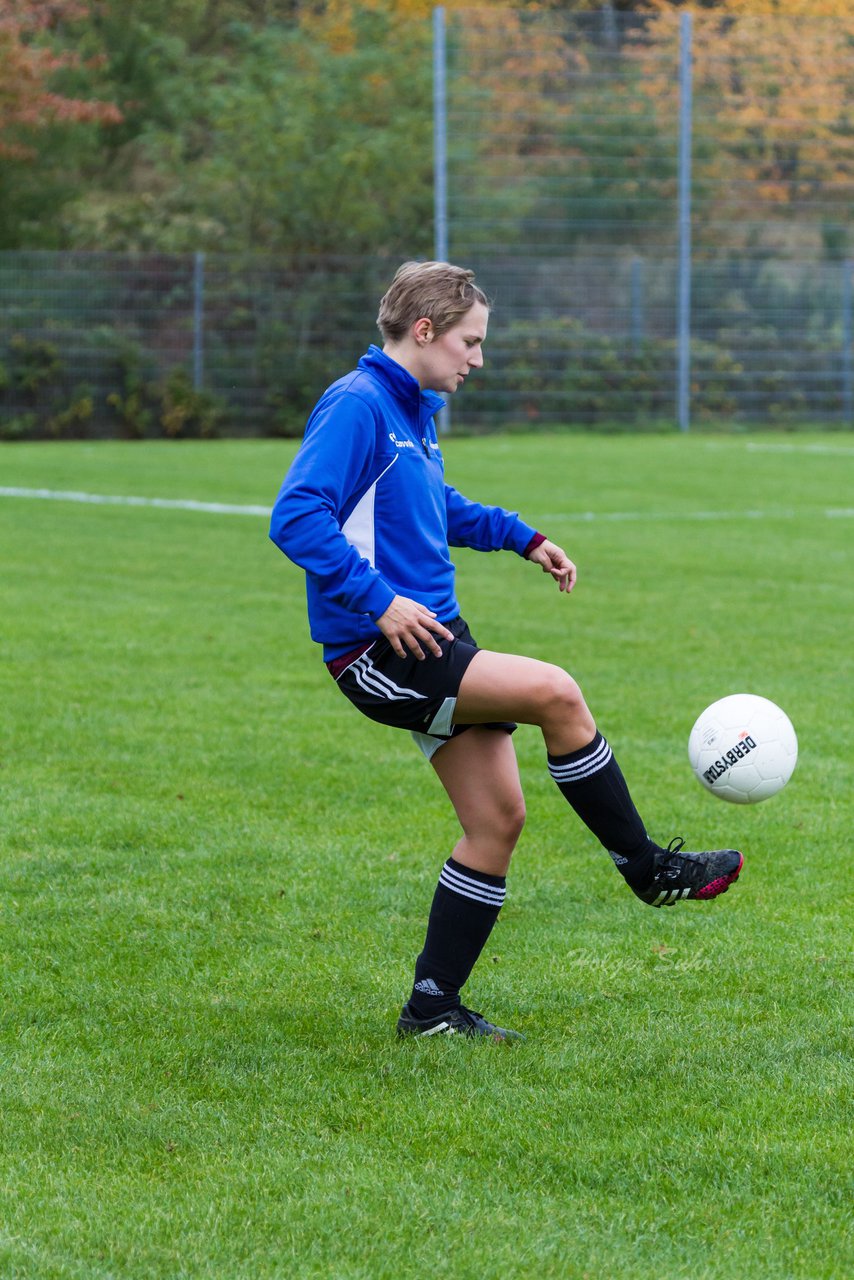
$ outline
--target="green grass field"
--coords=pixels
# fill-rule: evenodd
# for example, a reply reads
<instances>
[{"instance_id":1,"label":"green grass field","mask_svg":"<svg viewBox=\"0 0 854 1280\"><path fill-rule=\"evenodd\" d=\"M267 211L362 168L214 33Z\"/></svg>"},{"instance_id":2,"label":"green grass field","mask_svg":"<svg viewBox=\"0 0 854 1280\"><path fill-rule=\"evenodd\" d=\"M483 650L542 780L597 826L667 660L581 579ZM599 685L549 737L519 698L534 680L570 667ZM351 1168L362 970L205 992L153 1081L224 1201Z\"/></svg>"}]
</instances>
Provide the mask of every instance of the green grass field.
<instances>
[{"instance_id":1,"label":"green grass field","mask_svg":"<svg viewBox=\"0 0 854 1280\"><path fill-rule=\"evenodd\" d=\"M739 885L719 901L656 912L639 904L549 780L536 730L515 735L530 816L509 876L507 906L467 990L469 1003L528 1035L525 1045L396 1041L394 1031L439 869L456 837L453 816L431 770L406 737L362 720L336 691L307 635L301 576L268 541L263 516L0 497L3 597L0 786L2 1000L0 1276L38 1280L264 1280L275 1277L615 1280L834 1280L853 1275L851 1162L852 684L854 438L845 434L721 437L512 436L447 442L448 477L469 496L513 507L567 548L580 567L579 587L568 600L516 557L458 553L460 599L479 643L554 660L574 672L617 754L653 837L707 847L737 842L748 858ZM15 445L0 449L0 486L270 505L295 445L259 442ZM800 762L787 790L759 807L728 806L703 792L688 770L685 744L694 718L710 700L741 689L763 693L787 709L800 735Z\"/></svg>"}]
</instances>

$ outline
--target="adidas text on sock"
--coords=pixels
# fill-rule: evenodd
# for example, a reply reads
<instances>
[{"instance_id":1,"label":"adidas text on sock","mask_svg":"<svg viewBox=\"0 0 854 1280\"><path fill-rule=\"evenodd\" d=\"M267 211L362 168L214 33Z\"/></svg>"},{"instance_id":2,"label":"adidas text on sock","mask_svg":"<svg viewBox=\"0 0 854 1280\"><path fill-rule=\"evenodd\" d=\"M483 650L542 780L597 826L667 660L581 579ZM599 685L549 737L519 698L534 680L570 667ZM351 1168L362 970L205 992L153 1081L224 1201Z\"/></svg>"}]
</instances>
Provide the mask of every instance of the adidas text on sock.
<instances>
[{"instance_id":1,"label":"adidas text on sock","mask_svg":"<svg viewBox=\"0 0 854 1280\"><path fill-rule=\"evenodd\" d=\"M409 1003L419 1016L441 1015L460 1004L460 990L468 978L488 939L505 898L505 879L470 869L450 857L442 868L431 907L424 947L416 962L413 988Z\"/></svg>"}]
</instances>

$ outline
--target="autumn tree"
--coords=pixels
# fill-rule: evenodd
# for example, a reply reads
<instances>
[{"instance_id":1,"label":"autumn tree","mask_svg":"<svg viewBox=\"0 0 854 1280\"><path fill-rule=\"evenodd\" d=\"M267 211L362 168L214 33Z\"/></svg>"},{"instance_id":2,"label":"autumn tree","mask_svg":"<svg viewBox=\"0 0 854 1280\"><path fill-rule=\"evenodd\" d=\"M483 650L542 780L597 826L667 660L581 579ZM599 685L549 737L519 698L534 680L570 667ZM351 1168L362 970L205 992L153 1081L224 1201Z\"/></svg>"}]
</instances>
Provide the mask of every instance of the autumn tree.
<instances>
[{"instance_id":1,"label":"autumn tree","mask_svg":"<svg viewBox=\"0 0 854 1280\"><path fill-rule=\"evenodd\" d=\"M81 69L81 58L69 48L59 50L39 38L64 25L80 21L88 15L87 6L78 0L0 0L0 155L21 159L35 155L32 133L61 124L95 123L116 124L121 118L120 110L113 103L63 94L54 87L59 73Z\"/></svg>"},{"instance_id":2,"label":"autumn tree","mask_svg":"<svg viewBox=\"0 0 854 1280\"><path fill-rule=\"evenodd\" d=\"M83 184L79 158L104 126L115 126L122 117L115 103L90 93L90 82L98 73L69 42L71 34L87 16L87 7L77 0L0 0L0 229L0 248L26 245L55 245L58 241L58 214Z\"/></svg>"},{"instance_id":3,"label":"autumn tree","mask_svg":"<svg viewBox=\"0 0 854 1280\"><path fill-rule=\"evenodd\" d=\"M235 20L218 30L217 51L193 52L182 38L151 31L138 4L120 17L117 7L101 6L95 28L112 66L142 75L136 48L145 47L162 68L156 95L143 85L136 99L148 105L136 121L132 102L126 109L129 131L106 183L88 192L68 214L72 241L79 246L239 251L364 253L379 250L422 252L432 240L432 135L430 25L423 2L415 21L404 4L377 3L310 12L304 21L257 26ZM133 20L140 39L128 45L120 26ZM240 7L224 0L223 13Z\"/></svg>"},{"instance_id":4,"label":"autumn tree","mask_svg":"<svg viewBox=\"0 0 854 1280\"><path fill-rule=\"evenodd\" d=\"M0 244L63 243L82 247L367 252L374 248L428 253L432 246L432 145L431 0L324 0L0 0L0 205ZM626 252L672 243L677 174L679 4L656 0L577 0L575 4L491 2L476 9L448 0L452 247L619 248ZM854 22L846 0L690 0L694 18L694 223L696 248L848 252L854 138L850 59Z\"/></svg>"},{"instance_id":5,"label":"autumn tree","mask_svg":"<svg viewBox=\"0 0 854 1280\"><path fill-rule=\"evenodd\" d=\"M696 245L713 254L729 248L836 256L850 251L854 181L854 82L852 78L854 15L848 0L771 0L763 5L750 0L721 0L693 14L694 219ZM659 50L670 50L671 57L652 66L648 46L638 45L633 54L644 69L644 91L659 119L672 100L670 89L679 36L674 4L649 0L651 33Z\"/></svg>"}]
</instances>

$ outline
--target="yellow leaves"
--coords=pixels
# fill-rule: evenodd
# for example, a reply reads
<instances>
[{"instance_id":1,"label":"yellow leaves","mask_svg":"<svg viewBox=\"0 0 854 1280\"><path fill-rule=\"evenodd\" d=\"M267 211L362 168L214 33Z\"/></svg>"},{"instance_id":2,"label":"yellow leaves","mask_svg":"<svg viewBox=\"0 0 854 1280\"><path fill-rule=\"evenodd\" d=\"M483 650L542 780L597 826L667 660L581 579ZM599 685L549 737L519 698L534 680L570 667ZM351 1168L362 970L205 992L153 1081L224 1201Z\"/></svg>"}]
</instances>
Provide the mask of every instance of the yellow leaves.
<instances>
[{"instance_id":1,"label":"yellow leaves","mask_svg":"<svg viewBox=\"0 0 854 1280\"><path fill-rule=\"evenodd\" d=\"M762 202L782 204L788 200L788 193L784 186L778 183L773 183L760 181L756 183L755 190L756 195Z\"/></svg>"},{"instance_id":2,"label":"yellow leaves","mask_svg":"<svg viewBox=\"0 0 854 1280\"><path fill-rule=\"evenodd\" d=\"M356 45L359 20L366 15L377 15L385 18L392 33L400 33L407 29L419 28L428 30L436 7L435 0L367 0L363 3L357 3L353 0L329 0L324 4L313 6L300 6L298 20L303 30L322 40L334 54L352 52ZM465 12L465 26L476 25L484 34L492 26L495 14L501 13L502 30L509 20L521 21L513 0L492 0L491 4L480 4L476 10L465 0L445 0L444 7L451 22L456 12Z\"/></svg>"},{"instance_id":3,"label":"yellow leaves","mask_svg":"<svg viewBox=\"0 0 854 1280\"><path fill-rule=\"evenodd\" d=\"M815 18L849 18L851 9L850 0L717 0L712 14L742 17L769 17L811 20ZM671 14L680 7L671 0L646 0L645 8L654 12ZM705 16L709 12L693 9L695 19Z\"/></svg>"},{"instance_id":4,"label":"yellow leaves","mask_svg":"<svg viewBox=\"0 0 854 1280\"><path fill-rule=\"evenodd\" d=\"M741 16L768 15L785 18L802 18L808 20L815 18L835 17L844 18L850 16L850 0L768 0L758 3L754 0L720 0L718 7L720 12Z\"/></svg>"},{"instance_id":5,"label":"yellow leaves","mask_svg":"<svg viewBox=\"0 0 854 1280\"><path fill-rule=\"evenodd\" d=\"M347 0L329 0L327 4L317 7L305 5L305 11L300 13L299 20L303 29L323 41L333 54L351 53L356 44L358 19L367 14L381 15L387 18L392 29L398 29L413 23L428 24L434 5L427 0L369 0L365 3L357 4Z\"/></svg>"},{"instance_id":6,"label":"yellow leaves","mask_svg":"<svg viewBox=\"0 0 854 1280\"><path fill-rule=\"evenodd\" d=\"M846 221L849 217L843 196L854 183L854 150L849 141L854 104L854 12L849 0L783 0L757 5L754 0L721 0L713 9L693 10L693 59L694 177L716 194L707 209L714 220L736 226L742 217L769 222L765 236L773 235L770 222L787 209L801 209L804 201L820 199L825 209L832 201ZM646 35L629 48L641 72L643 89L663 129L673 122L676 103L674 82L679 43L678 9L663 0L650 0L655 16L646 24ZM703 215L699 201L695 216Z\"/></svg>"}]
</instances>

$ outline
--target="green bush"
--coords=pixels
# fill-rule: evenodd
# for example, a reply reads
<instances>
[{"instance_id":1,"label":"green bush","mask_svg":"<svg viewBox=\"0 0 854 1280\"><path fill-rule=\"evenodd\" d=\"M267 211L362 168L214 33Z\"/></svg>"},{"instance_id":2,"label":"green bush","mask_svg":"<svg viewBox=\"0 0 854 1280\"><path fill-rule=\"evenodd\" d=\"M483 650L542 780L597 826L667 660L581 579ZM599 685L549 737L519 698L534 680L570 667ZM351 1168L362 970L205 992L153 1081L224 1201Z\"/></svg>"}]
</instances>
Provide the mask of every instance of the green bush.
<instances>
[{"instance_id":1,"label":"green bush","mask_svg":"<svg viewBox=\"0 0 854 1280\"><path fill-rule=\"evenodd\" d=\"M46 424L48 430L55 439L68 436L77 437L87 434L94 412L94 399L90 388L82 386L74 389L70 404L47 419Z\"/></svg>"},{"instance_id":2,"label":"green bush","mask_svg":"<svg viewBox=\"0 0 854 1280\"><path fill-rule=\"evenodd\" d=\"M365 345L358 332L347 333L352 355L344 357L324 326L326 294L318 285L290 328L272 305L259 308L250 325L236 307L228 313L234 328L210 325L206 365L218 390L195 387L185 363L163 369L158 357L133 331L104 325L74 330L74 365L61 352L66 330L43 318L43 336L15 332L0 340L0 433L4 438L115 436L138 439L156 436L209 438L221 433L299 437L320 392ZM478 431L502 426L529 427L562 425L593 430L673 426L676 415L677 347L673 338L614 336L595 331L574 317L494 321L485 376L473 379L455 415L455 429ZM690 407L693 422L767 421L783 425L816 417L839 418L842 412L841 336L819 324L794 346L774 326L752 324L748 317L716 331L716 341L692 337Z\"/></svg>"},{"instance_id":3,"label":"green bush","mask_svg":"<svg viewBox=\"0 0 854 1280\"><path fill-rule=\"evenodd\" d=\"M633 346L629 338L617 338L592 331L575 318L512 321L489 343L490 375L474 382L466 395L465 420L476 423L506 420L534 425L558 422L594 427L606 424L630 424L674 418L677 352L674 340L647 338ZM738 409L731 387L741 368L726 349L697 339L692 342L692 412L698 417L732 417Z\"/></svg>"},{"instance_id":4,"label":"green bush","mask_svg":"<svg viewBox=\"0 0 854 1280\"><path fill-rule=\"evenodd\" d=\"M219 399L210 392L194 388L189 375L183 367L175 366L160 385L153 389L153 394L158 406L158 421L167 437L191 436L210 438L215 437L225 408Z\"/></svg>"},{"instance_id":5,"label":"green bush","mask_svg":"<svg viewBox=\"0 0 854 1280\"><path fill-rule=\"evenodd\" d=\"M117 389L107 393L105 403L113 410L122 434L132 439L144 438L148 434L154 415L149 399L148 389L150 380L154 375L153 361L145 353L140 345L125 335L109 329L103 329L100 336L111 358L109 372L112 380L118 383Z\"/></svg>"},{"instance_id":6,"label":"green bush","mask_svg":"<svg viewBox=\"0 0 854 1280\"><path fill-rule=\"evenodd\" d=\"M36 435L38 420L36 415L32 412L16 414L0 414L0 439L9 441L31 439Z\"/></svg>"},{"instance_id":7,"label":"green bush","mask_svg":"<svg viewBox=\"0 0 854 1280\"><path fill-rule=\"evenodd\" d=\"M187 370L177 364L164 373L159 372L154 355L128 333L105 325L75 335L75 369L84 367L92 374L91 381L71 383L69 366L60 358L60 342L14 333L7 339L5 353L0 345L0 438L80 438L93 435L139 439L158 435L209 438L217 434L226 409L223 400L207 390L195 389Z\"/></svg>"},{"instance_id":8,"label":"green bush","mask_svg":"<svg viewBox=\"0 0 854 1280\"><path fill-rule=\"evenodd\" d=\"M52 343L40 338L33 338L16 331L7 338L5 351L0 362L0 438L9 440L30 438L39 434L39 429L48 418L63 410L63 385L66 374L57 347Z\"/></svg>"},{"instance_id":9,"label":"green bush","mask_svg":"<svg viewBox=\"0 0 854 1280\"><path fill-rule=\"evenodd\" d=\"M11 339L9 345L13 361L12 385L25 394L34 397L42 390L56 385L62 376L63 368L57 348L54 344L41 339L32 339L20 334L15 334Z\"/></svg>"}]
</instances>

